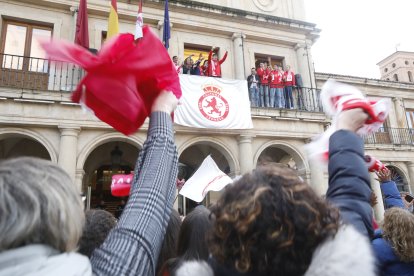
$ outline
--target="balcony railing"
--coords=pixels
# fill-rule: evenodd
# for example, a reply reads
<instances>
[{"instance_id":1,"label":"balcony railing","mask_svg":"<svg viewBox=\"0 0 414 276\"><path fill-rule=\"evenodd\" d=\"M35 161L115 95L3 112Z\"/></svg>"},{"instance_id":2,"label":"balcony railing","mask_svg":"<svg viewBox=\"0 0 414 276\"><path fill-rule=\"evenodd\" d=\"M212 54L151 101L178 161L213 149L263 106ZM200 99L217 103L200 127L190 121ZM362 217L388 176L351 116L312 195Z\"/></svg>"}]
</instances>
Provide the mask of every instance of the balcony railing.
<instances>
[{"instance_id":1,"label":"balcony railing","mask_svg":"<svg viewBox=\"0 0 414 276\"><path fill-rule=\"evenodd\" d=\"M53 61L45 59L14 55L4 54L0 53L0 87L9 87L21 89L48 91L65 91L69 92L74 90L84 75L85 73L81 68L73 64ZM319 98L320 91L316 89L303 87L303 88L293 88L294 110L314 112L322 112L322 107Z\"/></svg>"},{"instance_id":2,"label":"balcony railing","mask_svg":"<svg viewBox=\"0 0 414 276\"><path fill-rule=\"evenodd\" d=\"M399 145L407 145L414 146L414 129L402 128L381 128L378 132L368 135L364 137L365 143L366 144Z\"/></svg>"},{"instance_id":3,"label":"balcony railing","mask_svg":"<svg viewBox=\"0 0 414 276\"><path fill-rule=\"evenodd\" d=\"M17 88L22 89L52 91L73 91L83 76L84 72L82 69L77 66L72 64L52 61L46 59L4 54L0 53L0 62L1 66L0 71L0 86Z\"/></svg>"}]
</instances>

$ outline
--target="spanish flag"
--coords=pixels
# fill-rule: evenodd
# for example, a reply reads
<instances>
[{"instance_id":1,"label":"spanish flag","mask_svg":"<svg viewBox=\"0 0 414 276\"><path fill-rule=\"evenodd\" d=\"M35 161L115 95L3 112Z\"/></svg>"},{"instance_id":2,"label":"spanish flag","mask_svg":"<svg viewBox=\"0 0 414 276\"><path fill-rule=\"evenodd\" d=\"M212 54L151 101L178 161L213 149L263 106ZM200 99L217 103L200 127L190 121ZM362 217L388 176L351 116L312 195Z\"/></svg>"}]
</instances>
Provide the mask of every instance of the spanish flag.
<instances>
[{"instance_id":1,"label":"spanish flag","mask_svg":"<svg viewBox=\"0 0 414 276\"><path fill-rule=\"evenodd\" d=\"M107 39L108 39L119 33L119 26L117 8L117 1L115 0L111 0L111 4L109 17L108 24Z\"/></svg>"}]
</instances>

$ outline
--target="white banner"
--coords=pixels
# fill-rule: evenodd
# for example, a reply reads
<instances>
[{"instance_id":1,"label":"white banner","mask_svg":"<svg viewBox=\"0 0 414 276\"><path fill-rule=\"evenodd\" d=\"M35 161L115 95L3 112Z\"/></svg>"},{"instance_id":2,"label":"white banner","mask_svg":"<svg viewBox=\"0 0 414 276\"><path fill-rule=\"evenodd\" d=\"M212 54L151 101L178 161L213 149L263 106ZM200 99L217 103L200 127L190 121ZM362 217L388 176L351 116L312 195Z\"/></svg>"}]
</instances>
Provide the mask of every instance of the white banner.
<instances>
[{"instance_id":1,"label":"white banner","mask_svg":"<svg viewBox=\"0 0 414 276\"><path fill-rule=\"evenodd\" d=\"M181 103L176 110L174 119L175 123L186 126L200 128L242 129L253 128L251 116L247 85L246 80L233 80L217 78L184 75L180 75L180 81L183 95L180 101Z\"/></svg>"},{"instance_id":2,"label":"white banner","mask_svg":"<svg viewBox=\"0 0 414 276\"><path fill-rule=\"evenodd\" d=\"M199 169L195 172L191 178L186 181L184 185L178 193L192 200L197 202L201 202L209 191L219 191L229 184L233 182L233 180L218 168L217 164L213 160L209 154L204 160Z\"/></svg>"}]
</instances>

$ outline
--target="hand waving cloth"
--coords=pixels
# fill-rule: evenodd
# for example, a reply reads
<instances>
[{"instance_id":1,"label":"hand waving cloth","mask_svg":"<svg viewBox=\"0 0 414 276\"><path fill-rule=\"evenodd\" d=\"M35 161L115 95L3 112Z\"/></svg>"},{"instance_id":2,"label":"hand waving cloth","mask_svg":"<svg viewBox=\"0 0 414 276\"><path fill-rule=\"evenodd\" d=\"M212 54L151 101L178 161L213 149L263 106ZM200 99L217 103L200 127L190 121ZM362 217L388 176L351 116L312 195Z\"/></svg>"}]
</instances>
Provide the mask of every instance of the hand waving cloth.
<instances>
[{"instance_id":1,"label":"hand waving cloth","mask_svg":"<svg viewBox=\"0 0 414 276\"><path fill-rule=\"evenodd\" d=\"M328 80L324 85L320 96L324 110L327 115L332 117L332 124L326 131L306 146L310 158L314 158L325 163L328 161L329 153L329 138L337 130L336 125L338 115L343 111L356 108L362 108L369 116L363 127L358 130L357 133L360 137L377 131L384 123L389 113L391 104L389 99L383 99L376 101L369 101L357 88L344 84L336 82L332 80Z\"/></svg>"},{"instance_id":2,"label":"hand waving cloth","mask_svg":"<svg viewBox=\"0 0 414 276\"><path fill-rule=\"evenodd\" d=\"M143 29L144 37L136 41L133 34L121 34L107 41L96 56L81 46L68 42L55 40L41 43L50 59L77 64L87 72L72 95L72 101L79 103L83 103L94 112L97 117L126 135L132 134L142 125L150 113L153 102L162 90L171 90L178 99L182 94L177 72L165 48L161 42L146 25Z\"/></svg>"}]
</instances>

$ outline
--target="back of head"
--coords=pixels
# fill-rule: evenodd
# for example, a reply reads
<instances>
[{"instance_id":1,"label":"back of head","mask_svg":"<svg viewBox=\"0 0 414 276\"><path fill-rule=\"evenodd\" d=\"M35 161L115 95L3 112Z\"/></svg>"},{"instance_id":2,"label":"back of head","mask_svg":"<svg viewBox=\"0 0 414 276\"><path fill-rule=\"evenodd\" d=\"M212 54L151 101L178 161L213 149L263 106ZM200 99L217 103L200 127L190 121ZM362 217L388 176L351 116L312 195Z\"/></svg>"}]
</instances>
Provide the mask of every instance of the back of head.
<instances>
[{"instance_id":1,"label":"back of head","mask_svg":"<svg viewBox=\"0 0 414 276\"><path fill-rule=\"evenodd\" d=\"M182 224L181 229L179 235L177 251L179 257L183 260L207 260L209 256L209 252L207 244L207 235L211 229L210 211L203 206L198 206L190 213L186 216Z\"/></svg>"},{"instance_id":2,"label":"back of head","mask_svg":"<svg viewBox=\"0 0 414 276\"><path fill-rule=\"evenodd\" d=\"M78 252L88 257L92 256L92 252L102 244L110 232L117 222L115 217L110 213L104 210L95 209L97 210L89 210L85 212L85 216L86 220L82 236L79 243L79 248Z\"/></svg>"},{"instance_id":3,"label":"back of head","mask_svg":"<svg viewBox=\"0 0 414 276\"><path fill-rule=\"evenodd\" d=\"M386 210L384 216L382 228L383 232L383 237L390 242L394 250L394 251L401 261L406 262L414 262L414 215L405 209L395 207Z\"/></svg>"},{"instance_id":4,"label":"back of head","mask_svg":"<svg viewBox=\"0 0 414 276\"><path fill-rule=\"evenodd\" d=\"M254 275L303 275L311 264L312 255L319 244L327 238L336 234L339 226L339 213L336 209L331 207L312 190L310 186L301 180L294 170L284 167L268 164L257 169L251 173L245 175L233 185L227 187L213 211L214 222L213 233L209 244L211 253L219 264L242 273L250 273Z\"/></svg>"},{"instance_id":5,"label":"back of head","mask_svg":"<svg viewBox=\"0 0 414 276\"><path fill-rule=\"evenodd\" d=\"M2 236L0 240L0 252L11 249L33 244L42 244L47 245L61 252L68 252L76 249L82 230L84 219L81 197L67 173L51 162L35 158L24 157L6 160L0 162L0 232Z\"/></svg>"},{"instance_id":6,"label":"back of head","mask_svg":"<svg viewBox=\"0 0 414 276\"><path fill-rule=\"evenodd\" d=\"M156 271L156 275L158 275L161 268L167 260L177 257L177 250L178 238L181 225L181 220L180 215L174 208L171 213L169 222L167 227L162 246L159 256Z\"/></svg>"}]
</instances>

